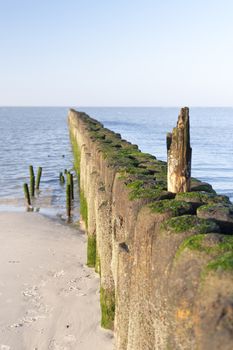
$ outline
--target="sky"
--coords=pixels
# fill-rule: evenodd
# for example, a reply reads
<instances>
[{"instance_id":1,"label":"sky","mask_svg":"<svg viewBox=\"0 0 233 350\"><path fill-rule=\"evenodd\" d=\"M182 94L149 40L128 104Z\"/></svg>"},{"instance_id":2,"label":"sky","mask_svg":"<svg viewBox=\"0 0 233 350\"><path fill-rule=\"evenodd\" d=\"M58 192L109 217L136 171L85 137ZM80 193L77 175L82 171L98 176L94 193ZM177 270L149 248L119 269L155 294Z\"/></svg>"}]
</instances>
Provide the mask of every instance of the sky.
<instances>
[{"instance_id":1,"label":"sky","mask_svg":"<svg viewBox=\"0 0 233 350\"><path fill-rule=\"evenodd\" d=\"M176 106L233 106L233 0L227 0L105 0L0 0L0 106Z\"/></svg>"}]
</instances>

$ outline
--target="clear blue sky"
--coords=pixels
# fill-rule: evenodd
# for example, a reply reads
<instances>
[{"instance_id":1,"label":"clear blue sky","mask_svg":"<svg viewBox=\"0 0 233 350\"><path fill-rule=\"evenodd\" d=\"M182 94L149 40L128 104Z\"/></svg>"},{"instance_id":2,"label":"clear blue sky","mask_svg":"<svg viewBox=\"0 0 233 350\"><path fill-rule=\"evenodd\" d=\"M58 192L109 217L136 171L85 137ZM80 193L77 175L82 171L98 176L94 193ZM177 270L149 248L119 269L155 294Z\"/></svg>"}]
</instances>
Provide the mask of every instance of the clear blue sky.
<instances>
[{"instance_id":1,"label":"clear blue sky","mask_svg":"<svg viewBox=\"0 0 233 350\"><path fill-rule=\"evenodd\" d=\"M233 106L233 0L227 0L78 0L0 0L0 105L27 105L131 106Z\"/></svg>"}]
</instances>

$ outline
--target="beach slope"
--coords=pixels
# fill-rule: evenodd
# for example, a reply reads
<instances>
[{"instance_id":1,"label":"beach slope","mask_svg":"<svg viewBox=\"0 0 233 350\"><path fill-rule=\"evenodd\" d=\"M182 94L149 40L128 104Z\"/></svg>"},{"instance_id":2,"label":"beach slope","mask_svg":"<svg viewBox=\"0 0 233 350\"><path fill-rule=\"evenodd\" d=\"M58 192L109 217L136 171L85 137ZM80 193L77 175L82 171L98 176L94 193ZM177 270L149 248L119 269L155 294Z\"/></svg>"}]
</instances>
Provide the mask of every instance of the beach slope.
<instances>
[{"instance_id":1,"label":"beach slope","mask_svg":"<svg viewBox=\"0 0 233 350\"><path fill-rule=\"evenodd\" d=\"M63 350L75 349L84 350L94 349L98 350L109 350L113 348L112 332L104 331L100 328L99 289L99 279L96 274L85 266L86 252L85 236L77 230L46 218L36 213L0 213L0 346L0 350L46 350L50 349Z\"/></svg>"}]
</instances>

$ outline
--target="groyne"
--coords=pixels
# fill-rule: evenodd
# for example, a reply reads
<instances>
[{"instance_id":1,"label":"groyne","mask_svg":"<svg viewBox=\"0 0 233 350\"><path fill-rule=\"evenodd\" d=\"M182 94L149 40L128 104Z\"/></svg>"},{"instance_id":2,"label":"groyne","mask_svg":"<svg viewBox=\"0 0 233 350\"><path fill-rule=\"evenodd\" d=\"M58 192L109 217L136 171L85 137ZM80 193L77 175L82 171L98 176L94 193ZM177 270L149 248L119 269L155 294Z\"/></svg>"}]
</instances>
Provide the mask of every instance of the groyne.
<instances>
[{"instance_id":1,"label":"groyne","mask_svg":"<svg viewBox=\"0 0 233 350\"><path fill-rule=\"evenodd\" d=\"M153 156L140 151L137 146L122 139L120 135L105 128L102 124L83 113L70 110L68 117L69 126L75 161L75 167L79 178L81 214L86 226L87 238L87 264L100 274L100 299L102 315L101 323L103 327L114 329L116 350L187 349L218 349L231 350L233 345L233 209L228 197L217 195L210 185L191 178L191 192L175 194L167 191L167 165Z\"/></svg>"}]
</instances>

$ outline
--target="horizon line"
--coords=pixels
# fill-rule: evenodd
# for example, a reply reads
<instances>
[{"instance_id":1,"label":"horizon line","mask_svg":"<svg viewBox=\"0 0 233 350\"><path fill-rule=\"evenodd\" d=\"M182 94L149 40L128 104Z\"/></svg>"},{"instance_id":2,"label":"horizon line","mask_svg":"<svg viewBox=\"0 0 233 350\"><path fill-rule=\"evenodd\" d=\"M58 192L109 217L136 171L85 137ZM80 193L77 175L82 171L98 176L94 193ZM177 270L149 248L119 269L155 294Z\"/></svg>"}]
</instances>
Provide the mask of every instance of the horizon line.
<instances>
[{"instance_id":1,"label":"horizon line","mask_svg":"<svg viewBox=\"0 0 233 350\"><path fill-rule=\"evenodd\" d=\"M171 105L167 106L163 105L88 105L79 105L81 106L75 105L25 105L0 105L0 108L66 108L70 109L75 108L181 108L185 107L192 108L233 108L233 106L227 105L211 105L189 105L191 106L185 105L181 106L175 105Z\"/></svg>"}]
</instances>

